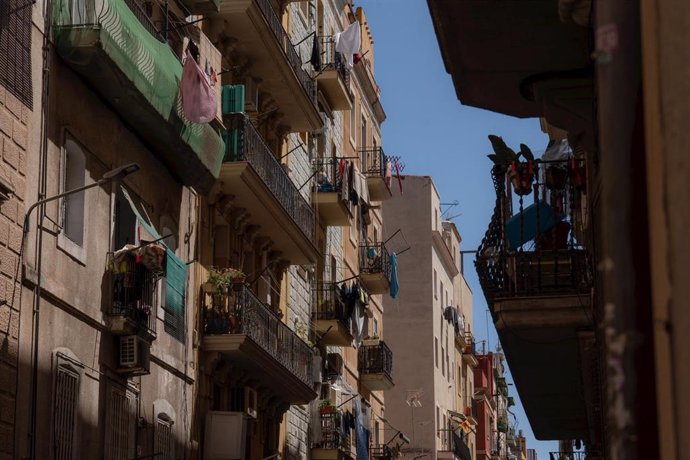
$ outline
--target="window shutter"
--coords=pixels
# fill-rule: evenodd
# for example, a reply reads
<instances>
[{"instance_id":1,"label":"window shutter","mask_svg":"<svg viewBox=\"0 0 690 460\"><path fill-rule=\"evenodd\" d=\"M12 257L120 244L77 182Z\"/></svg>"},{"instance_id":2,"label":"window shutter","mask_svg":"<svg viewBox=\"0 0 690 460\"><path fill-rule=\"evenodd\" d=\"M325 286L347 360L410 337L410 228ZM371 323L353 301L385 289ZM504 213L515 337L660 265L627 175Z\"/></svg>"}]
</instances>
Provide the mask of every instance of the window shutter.
<instances>
[{"instance_id":1,"label":"window shutter","mask_svg":"<svg viewBox=\"0 0 690 460\"><path fill-rule=\"evenodd\" d=\"M236 113L240 113L244 112L245 98L245 85L224 85L222 88L221 98L222 102L222 110L223 114Z\"/></svg>"},{"instance_id":2,"label":"window shutter","mask_svg":"<svg viewBox=\"0 0 690 460\"><path fill-rule=\"evenodd\" d=\"M32 26L31 19L34 3L23 0L0 0L0 85L4 87L28 108L32 110L33 96L31 64L31 50Z\"/></svg>"},{"instance_id":3,"label":"window shutter","mask_svg":"<svg viewBox=\"0 0 690 460\"><path fill-rule=\"evenodd\" d=\"M166 249L167 260L166 269L165 314L164 320L166 332L183 342L185 337L184 331L185 324L185 300L187 276L187 265L174 254L170 249Z\"/></svg>"},{"instance_id":4,"label":"window shutter","mask_svg":"<svg viewBox=\"0 0 690 460\"><path fill-rule=\"evenodd\" d=\"M77 427L77 413L80 382L80 374L69 366L65 365L61 365L57 367L54 396L54 417L53 421L54 455L54 460L74 460L75 455L75 435Z\"/></svg>"}]
</instances>

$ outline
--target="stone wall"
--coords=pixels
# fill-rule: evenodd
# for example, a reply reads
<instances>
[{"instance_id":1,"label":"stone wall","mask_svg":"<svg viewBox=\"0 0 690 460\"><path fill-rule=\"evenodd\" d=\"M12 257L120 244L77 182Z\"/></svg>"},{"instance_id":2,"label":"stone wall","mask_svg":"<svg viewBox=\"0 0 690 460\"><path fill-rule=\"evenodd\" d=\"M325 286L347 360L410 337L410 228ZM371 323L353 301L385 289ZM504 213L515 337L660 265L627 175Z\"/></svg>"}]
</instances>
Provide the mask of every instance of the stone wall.
<instances>
[{"instance_id":1,"label":"stone wall","mask_svg":"<svg viewBox=\"0 0 690 460\"><path fill-rule=\"evenodd\" d=\"M10 190L9 199L5 200L0 199L0 460L14 458L15 404L17 387L20 296L21 291L19 266L22 241L22 222L25 206L25 177L26 153L28 146L28 123L30 112L18 99L0 85L0 175L0 183L5 184Z\"/></svg>"}]
</instances>

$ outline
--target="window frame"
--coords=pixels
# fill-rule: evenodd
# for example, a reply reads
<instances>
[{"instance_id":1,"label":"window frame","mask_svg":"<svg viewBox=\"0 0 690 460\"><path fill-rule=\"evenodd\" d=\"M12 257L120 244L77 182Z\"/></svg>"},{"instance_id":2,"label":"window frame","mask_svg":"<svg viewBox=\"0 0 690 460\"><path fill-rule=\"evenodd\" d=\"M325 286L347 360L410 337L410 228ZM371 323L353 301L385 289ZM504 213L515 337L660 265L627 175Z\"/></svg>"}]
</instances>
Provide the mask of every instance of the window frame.
<instances>
[{"instance_id":1,"label":"window frame","mask_svg":"<svg viewBox=\"0 0 690 460\"><path fill-rule=\"evenodd\" d=\"M87 244L89 236L88 225L85 225L87 219L89 207L86 197L86 191L83 191L83 211L82 242L80 244L69 237L65 231L66 225L66 217L68 197L64 197L59 200L58 217L59 227L59 231L57 235L57 247L74 259L84 265L86 265L87 255ZM65 193L67 185L67 169L68 141L77 147L84 160L84 178L83 185L89 185L87 170L88 171L90 152L85 147L72 133L65 129L62 136L62 144L60 148L60 166L59 193Z\"/></svg>"}]
</instances>

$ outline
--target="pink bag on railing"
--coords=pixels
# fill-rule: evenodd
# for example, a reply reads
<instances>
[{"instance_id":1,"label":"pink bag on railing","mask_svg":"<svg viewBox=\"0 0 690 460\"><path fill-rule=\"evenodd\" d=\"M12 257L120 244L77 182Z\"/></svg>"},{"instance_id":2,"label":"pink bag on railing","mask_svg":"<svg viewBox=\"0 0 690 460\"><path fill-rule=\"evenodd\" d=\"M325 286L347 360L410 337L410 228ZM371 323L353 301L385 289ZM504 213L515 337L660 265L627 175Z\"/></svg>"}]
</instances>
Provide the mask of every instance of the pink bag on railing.
<instances>
[{"instance_id":1,"label":"pink bag on railing","mask_svg":"<svg viewBox=\"0 0 690 460\"><path fill-rule=\"evenodd\" d=\"M210 83L209 78L188 51L185 51L185 60L181 83L182 108L186 119L195 123L207 123L214 119L216 115L216 97L215 92Z\"/></svg>"}]
</instances>

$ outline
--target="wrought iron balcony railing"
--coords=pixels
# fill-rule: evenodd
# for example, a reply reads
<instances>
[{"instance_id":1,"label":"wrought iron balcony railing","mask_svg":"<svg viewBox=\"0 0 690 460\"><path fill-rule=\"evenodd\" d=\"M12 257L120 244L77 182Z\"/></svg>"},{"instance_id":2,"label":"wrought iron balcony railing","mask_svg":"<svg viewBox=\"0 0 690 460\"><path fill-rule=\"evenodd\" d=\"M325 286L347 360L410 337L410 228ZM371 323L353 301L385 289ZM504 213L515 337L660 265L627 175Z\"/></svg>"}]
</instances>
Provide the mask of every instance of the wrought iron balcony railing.
<instances>
[{"instance_id":1,"label":"wrought iron balcony railing","mask_svg":"<svg viewBox=\"0 0 690 460\"><path fill-rule=\"evenodd\" d=\"M317 181L316 188L316 192L341 192L343 198L347 198L348 194L348 182L343 180L345 173L340 170L348 167L344 159L335 157L331 158L321 159L314 162L314 166L316 170L316 177Z\"/></svg>"},{"instance_id":2,"label":"wrought iron balcony railing","mask_svg":"<svg viewBox=\"0 0 690 460\"><path fill-rule=\"evenodd\" d=\"M292 44L288 34L283 27L280 19L271 5L270 0L253 0L255 1L273 33L276 39L280 44L292 69L295 73L302 87L312 102L315 102L316 94L316 86L314 81L308 73L302 66L302 60Z\"/></svg>"},{"instance_id":3,"label":"wrought iron balcony railing","mask_svg":"<svg viewBox=\"0 0 690 460\"><path fill-rule=\"evenodd\" d=\"M586 460L587 456L586 457L586 452L549 452L549 460Z\"/></svg>"},{"instance_id":4,"label":"wrought iron balcony railing","mask_svg":"<svg viewBox=\"0 0 690 460\"><path fill-rule=\"evenodd\" d=\"M441 441L440 451L445 452L451 452L460 460L470 460L472 459L470 450L466 442L461 435L458 434L458 429L453 430L449 429L440 429L438 432L438 436Z\"/></svg>"},{"instance_id":5,"label":"wrought iron balcony railing","mask_svg":"<svg viewBox=\"0 0 690 460\"><path fill-rule=\"evenodd\" d=\"M312 447L327 449L336 449L349 452L351 440L351 435L345 435L346 431L342 429L342 425L344 413L333 406L322 406L319 411L321 434L320 440L315 441Z\"/></svg>"},{"instance_id":6,"label":"wrought iron balcony railing","mask_svg":"<svg viewBox=\"0 0 690 460\"><path fill-rule=\"evenodd\" d=\"M567 161L519 163L508 166L497 165L492 168L492 176L497 196L494 212L488 229L480 245L475 262L482 288L490 305L498 298L520 297L572 293L586 293L593 284L588 254L583 245L585 229L584 194L586 183L584 176L584 162L572 159ZM525 202L530 200L531 204L527 206ZM513 213L514 204L517 212Z\"/></svg>"},{"instance_id":7,"label":"wrought iron balcony railing","mask_svg":"<svg viewBox=\"0 0 690 460\"><path fill-rule=\"evenodd\" d=\"M228 293L227 309L217 306L211 311L207 310L205 316L205 330L207 334L242 334L246 335L273 357L285 368L307 385L311 387L313 379L312 369L313 363L313 350L285 324L263 303L256 296L246 285L237 285Z\"/></svg>"},{"instance_id":8,"label":"wrought iron balcony railing","mask_svg":"<svg viewBox=\"0 0 690 460\"><path fill-rule=\"evenodd\" d=\"M336 320L349 331L351 323L344 300L341 294L341 290L338 284L330 282L315 283L312 291L313 303L314 307L313 316L314 320Z\"/></svg>"},{"instance_id":9,"label":"wrought iron balcony railing","mask_svg":"<svg viewBox=\"0 0 690 460\"><path fill-rule=\"evenodd\" d=\"M384 152L383 147L376 147L372 148L359 149L360 158L362 159L362 172L368 177L386 177L387 173L387 168L391 168L389 157Z\"/></svg>"},{"instance_id":10,"label":"wrought iron balcony railing","mask_svg":"<svg viewBox=\"0 0 690 460\"><path fill-rule=\"evenodd\" d=\"M349 95L352 99L353 95L350 89L350 78L351 74L350 70L346 67L345 62L341 54L335 50L335 38L332 36L321 36L319 39L321 47L322 62L321 63L322 71L324 70L333 69L337 71L348 91Z\"/></svg>"},{"instance_id":11,"label":"wrought iron balcony railing","mask_svg":"<svg viewBox=\"0 0 690 460\"><path fill-rule=\"evenodd\" d=\"M366 243L360 245L359 263L360 273L367 274L384 274L386 278L390 282L391 274L391 266L390 255L384 243Z\"/></svg>"},{"instance_id":12,"label":"wrought iron balcony railing","mask_svg":"<svg viewBox=\"0 0 690 460\"><path fill-rule=\"evenodd\" d=\"M374 445L371 450L371 458L375 460L393 460L394 456L393 449L386 445Z\"/></svg>"},{"instance_id":13,"label":"wrought iron balcony railing","mask_svg":"<svg viewBox=\"0 0 690 460\"><path fill-rule=\"evenodd\" d=\"M392 380L393 353L383 340L375 345L361 345L358 351L358 369L361 374L383 374Z\"/></svg>"},{"instance_id":14,"label":"wrought iron balcony railing","mask_svg":"<svg viewBox=\"0 0 690 460\"><path fill-rule=\"evenodd\" d=\"M249 119L243 113L233 113L223 116L228 130L226 161L248 161L285 210L291 217L307 238L313 243L315 242L314 210L304 198Z\"/></svg>"},{"instance_id":15,"label":"wrought iron balcony railing","mask_svg":"<svg viewBox=\"0 0 690 460\"><path fill-rule=\"evenodd\" d=\"M115 320L121 320L118 326L123 333L127 332L140 333L151 336L155 336L156 330L157 308L157 283L161 275L153 272L142 263L137 263L134 253L126 253L114 260L112 253L109 254L110 266L109 274L112 288L112 296L106 308L106 314L110 317L111 323Z\"/></svg>"}]
</instances>

